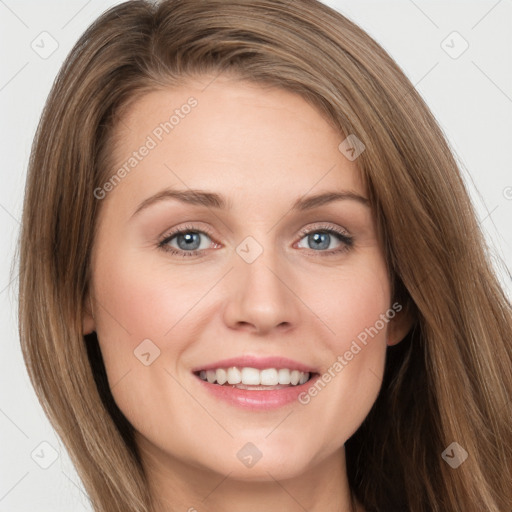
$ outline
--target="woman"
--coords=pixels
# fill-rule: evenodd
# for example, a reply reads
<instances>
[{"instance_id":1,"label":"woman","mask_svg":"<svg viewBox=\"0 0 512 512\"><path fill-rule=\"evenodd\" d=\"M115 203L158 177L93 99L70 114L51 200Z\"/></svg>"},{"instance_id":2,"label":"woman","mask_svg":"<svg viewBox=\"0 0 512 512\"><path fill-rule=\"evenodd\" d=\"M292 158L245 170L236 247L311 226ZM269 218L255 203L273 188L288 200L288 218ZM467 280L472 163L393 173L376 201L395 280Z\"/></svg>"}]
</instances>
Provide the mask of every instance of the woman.
<instances>
[{"instance_id":1,"label":"woman","mask_svg":"<svg viewBox=\"0 0 512 512\"><path fill-rule=\"evenodd\" d=\"M48 100L34 144L28 176L20 244L20 337L28 371L45 411L70 453L96 511L255 510L411 511L510 510L512 503L512 384L512 311L491 267L480 228L456 164L432 114L397 65L375 41L341 14L314 0L124 2L105 13L83 35L64 64Z\"/></svg>"}]
</instances>

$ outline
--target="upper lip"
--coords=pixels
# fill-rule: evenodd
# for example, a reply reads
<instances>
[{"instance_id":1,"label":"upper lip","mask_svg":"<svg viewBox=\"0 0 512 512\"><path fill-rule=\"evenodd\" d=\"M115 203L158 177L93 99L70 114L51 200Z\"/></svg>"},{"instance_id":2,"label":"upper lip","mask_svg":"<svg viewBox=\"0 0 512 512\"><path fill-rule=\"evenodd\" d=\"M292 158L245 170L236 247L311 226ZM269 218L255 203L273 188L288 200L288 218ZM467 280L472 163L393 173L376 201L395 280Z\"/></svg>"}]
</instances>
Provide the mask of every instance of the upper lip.
<instances>
[{"instance_id":1,"label":"upper lip","mask_svg":"<svg viewBox=\"0 0 512 512\"><path fill-rule=\"evenodd\" d=\"M304 372L317 373L317 370L307 365L285 357L277 357L273 356L261 357L249 355L244 356L229 358L206 364L193 368L191 372L197 372L203 370L212 370L222 368L236 367L240 368L249 367L261 370L270 368L298 370Z\"/></svg>"}]
</instances>

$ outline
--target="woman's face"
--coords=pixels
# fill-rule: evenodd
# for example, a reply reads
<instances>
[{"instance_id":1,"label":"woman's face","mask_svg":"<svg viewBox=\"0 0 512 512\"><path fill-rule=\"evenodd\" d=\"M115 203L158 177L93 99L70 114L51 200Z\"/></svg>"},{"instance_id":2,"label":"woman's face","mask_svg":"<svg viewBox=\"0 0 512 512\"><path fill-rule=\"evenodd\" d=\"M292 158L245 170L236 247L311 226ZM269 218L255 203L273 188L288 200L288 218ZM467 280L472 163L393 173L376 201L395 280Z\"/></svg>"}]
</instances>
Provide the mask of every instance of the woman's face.
<instances>
[{"instance_id":1,"label":"woman's face","mask_svg":"<svg viewBox=\"0 0 512 512\"><path fill-rule=\"evenodd\" d=\"M91 295L94 318L85 314L84 332L96 329L112 393L119 408L136 430L137 442L149 459L163 467L192 467L252 481L296 476L327 460L342 460L344 442L357 430L375 401L381 385L387 345L400 341L406 330L392 305L387 270L366 194L350 150L343 152L338 148L343 139L304 99L290 92L220 78L151 93L137 100L118 123L111 181L95 192L101 207L92 259ZM221 368L214 376L237 381L241 376L231 367L265 369L240 371L242 379L259 378L270 387L258 391L202 381L200 369ZM300 378L300 369L316 374L314 380L301 385L282 384L280 389L269 384ZM313 200L319 194L340 194L336 200Z\"/></svg>"}]
</instances>

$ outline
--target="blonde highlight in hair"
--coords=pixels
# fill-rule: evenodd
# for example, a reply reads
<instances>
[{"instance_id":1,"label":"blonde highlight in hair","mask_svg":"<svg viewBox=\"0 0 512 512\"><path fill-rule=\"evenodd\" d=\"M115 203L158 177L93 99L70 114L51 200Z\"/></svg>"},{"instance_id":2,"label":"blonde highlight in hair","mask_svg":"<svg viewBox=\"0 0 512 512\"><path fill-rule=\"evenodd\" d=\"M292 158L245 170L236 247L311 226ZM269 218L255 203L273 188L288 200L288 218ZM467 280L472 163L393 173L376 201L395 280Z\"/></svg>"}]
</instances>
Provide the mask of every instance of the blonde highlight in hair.
<instances>
[{"instance_id":1,"label":"blonde highlight in hair","mask_svg":"<svg viewBox=\"0 0 512 512\"><path fill-rule=\"evenodd\" d=\"M81 334L91 274L90 261L100 203L92 192L112 174L111 156L120 115L136 98L149 91L182 83L192 77L221 74L296 93L315 106L343 137L354 133L367 147L357 160L378 224L396 297L415 318L414 327L402 342L388 350L384 380L377 401L358 431L346 443L347 470L352 491L368 512L437 512L478 510L490 512L508 511L512 503L512 310L491 265L489 252L458 168L440 128L413 85L382 47L346 17L315 0L171 0L158 2L130 1L107 10L81 37L65 61L50 93L35 137L28 170L20 243L19 327L22 350L29 376L48 418L66 446L96 512L154 512L155 504L133 436L133 429L113 400L95 333ZM455 471L444 462L440 454L454 440L466 449L470 457Z\"/></svg>"}]
</instances>

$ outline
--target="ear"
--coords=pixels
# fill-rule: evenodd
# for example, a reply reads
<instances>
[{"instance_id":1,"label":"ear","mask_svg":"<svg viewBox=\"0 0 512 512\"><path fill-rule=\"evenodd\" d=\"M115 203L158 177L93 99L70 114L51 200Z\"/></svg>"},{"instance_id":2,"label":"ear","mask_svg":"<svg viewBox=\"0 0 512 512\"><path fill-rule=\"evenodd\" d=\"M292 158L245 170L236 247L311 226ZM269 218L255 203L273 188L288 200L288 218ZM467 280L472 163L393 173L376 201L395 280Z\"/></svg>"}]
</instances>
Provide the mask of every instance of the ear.
<instances>
[{"instance_id":1,"label":"ear","mask_svg":"<svg viewBox=\"0 0 512 512\"><path fill-rule=\"evenodd\" d=\"M402 341L415 323L415 318L411 311L411 309L406 307L397 312L393 318L389 322L387 330L387 345L394 346Z\"/></svg>"},{"instance_id":2,"label":"ear","mask_svg":"<svg viewBox=\"0 0 512 512\"><path fill-rule=\"evenodd\" d=\"M93 310L91 296L88 292L84 300L83 311L83 334L85 335L94 332L96 327L95 323Z\"/></svg>"}]
</instances>

